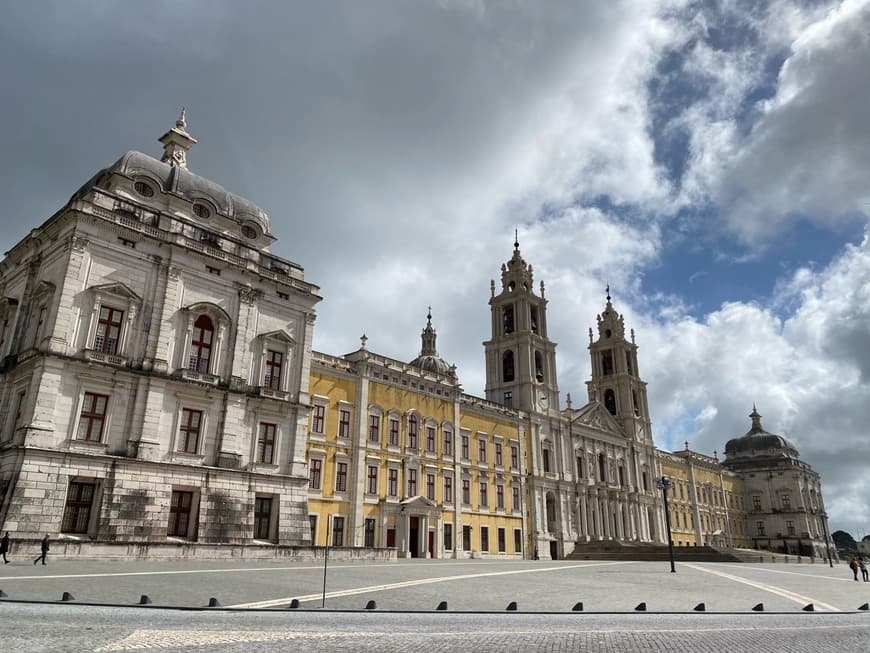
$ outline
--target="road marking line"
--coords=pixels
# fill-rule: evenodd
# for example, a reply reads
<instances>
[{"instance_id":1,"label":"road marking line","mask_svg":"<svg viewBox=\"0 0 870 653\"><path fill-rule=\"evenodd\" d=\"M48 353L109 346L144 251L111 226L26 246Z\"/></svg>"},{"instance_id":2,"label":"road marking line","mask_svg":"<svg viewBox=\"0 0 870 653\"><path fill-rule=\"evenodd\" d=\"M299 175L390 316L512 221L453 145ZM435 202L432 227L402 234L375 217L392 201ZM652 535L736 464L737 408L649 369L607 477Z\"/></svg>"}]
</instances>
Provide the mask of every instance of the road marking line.
<instances>
[{"instance_id":1,"label":"road marking line","mask_svg":"<svg viewBox=\"0 0 870 653\"><path fill-rule=\"evenodd\" d=\"M781 570L777 569L777 570L753 566L752 564L736 565L729 564L723 565L730 568L741 569L748 571L757 571L780 574L795 575L804 577L841 582L853 582L853 579L827 576L823 575L798 572Z\"/></svg>"},{"instance_id":2,"label":"road marking line","mask_svg":"<svg viewBox=\"0 0 870 653\"><path fill-rule=\"evenodd\" d=\"M335 598L370 592L383 591L436 583L477 578L555 571L576 568L631 564L631 561L617 561L615 562L587 563L554 567L536 567L528 569L458 575L426 578L387 584L375 585L330 592L326 593L326 598ZM286 604L294 598L301 602L312 601L322 599L323 593L300 596L294 596L255 602L245 603L227 606L231 608L266 608Z\"/></svg>"},{"instance_id":3,"label":"road marking line","mask_svg":"<svg viewBox=\"0 0 870 653\"><path fill-rule=\"evenodd\" d=\"M839 608L812 598L781 588L730 574L717 570L709 569L688 563L683 563L685 566L695 570L719 576L730 580L748 585L777 595L799 604L805 605L809 603L813 603L815 607L820 608L825 611L838 612L842 612Z\"/></svg>"}]
</instances>

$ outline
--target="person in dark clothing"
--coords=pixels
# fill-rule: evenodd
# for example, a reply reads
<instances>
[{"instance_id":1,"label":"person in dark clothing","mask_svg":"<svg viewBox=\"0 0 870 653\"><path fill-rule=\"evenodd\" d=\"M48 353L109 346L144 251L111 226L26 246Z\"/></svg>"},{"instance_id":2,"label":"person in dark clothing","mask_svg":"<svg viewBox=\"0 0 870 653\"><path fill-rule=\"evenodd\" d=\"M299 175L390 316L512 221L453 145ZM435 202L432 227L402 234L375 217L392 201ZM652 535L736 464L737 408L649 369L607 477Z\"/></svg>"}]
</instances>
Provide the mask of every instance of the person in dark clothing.
<instances>
[{"instance_id":1,"label":"person in dark clothing","mask_svg":"<svg viewBox=\"0 0 870 653\"><path fill-rule=\"evenodd\" d=\"M10 540L8 530L0 542L0 553L2 556L4 564L8 564L7 554L10 549Z\"/></svg>"},{"instance_id":2,"label":"person in dark clothing","mask_svg":"<svg viewBox=\"0 0 870 653\"><path fill-rule=\"evenodd\" d=\"M41 545L41 555L36 558L33 563L35 565L41 560L43 565L47 564L46 563L46 558L47 554L50 549L49 542L49 536L47 533L42 540Z\"/></svg>"},{"instance_id":3,"label":"person in dark clothing","mask_svg":"<svg viewBox=\"0 0 870 653\"><path fill-rule=\"evenodd\" d=\"M868 578L868 570L866 562L863 558L858 558L858 565L862 575L863 581L866 582L870 581L870 578Z\"/></svg>"},{"instance_id":4,"label":"person in dark clothing","mask_svg":"<svg viewBox=\"0 0 870 653\"><path fill-rule=\"evenodd\" d=\"M858 570L859 568L856 560L853 556L849 561L848 565L852 572L853 572L854 580L858 582Z\"/></svg>"}]
</instances>

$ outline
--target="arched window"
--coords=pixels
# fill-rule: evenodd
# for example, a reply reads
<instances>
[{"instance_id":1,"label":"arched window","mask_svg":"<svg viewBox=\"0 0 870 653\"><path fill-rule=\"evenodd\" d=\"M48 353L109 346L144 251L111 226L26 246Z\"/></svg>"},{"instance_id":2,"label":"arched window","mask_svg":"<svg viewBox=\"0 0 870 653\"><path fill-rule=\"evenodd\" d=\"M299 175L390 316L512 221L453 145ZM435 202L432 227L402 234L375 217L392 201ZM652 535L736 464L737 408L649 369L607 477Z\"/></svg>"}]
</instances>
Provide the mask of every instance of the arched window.
<instances>
[{"instance_id":1,"label":"arched window","mask_svg":"<svg viewBox=\"0 0 870 653\"><path fill-rule=\"evenodd\" d=\"M540 351L534 351L535 376L537 381L541 383L544 379L542 356Z\"/></svg>"},{"instance_id":2,"label":"arched window","mask_svg":"<svg viewBox=\"0 0 870 653\"><path fill-rule=\"evenodd\" d=\"M505 335L513 333L514 329L514 311L513 306L507 306L503 308L503 331Z\"/></svg>"},{"instance_id":3,"label":"arched window","mask_svg":"<svg viewBox=\"0 0 870 653\"><path fill-rule=\"evenodd\" d=\"M616 407L615 394L613 389L607 389L604 394L604 403L606 408L612 415L616 415Z\"/></svg>"},{"instance_id":4,"label":"arched window","mask_svg":"<svg viewBox=\"0 0 870 653\"><path fill-rule=\"evenodd\" d=\"M194 322L189 361L189 369L201 373L208 373L209 369L214 337L214 326L211 318L202 313Z\"/></svg>"},{"instance_id":5,"label":"arched window","mask_svg":"<svg viewBox=\"0 0 870 653\"><path fill-rule=\"evenodd\" d=\"M531 305L530 310L530 328L533 334L538 334L538 314L537 307Z\"/></svg>"},{"instance_id":6,"label":"arched window","mask_svg":"<svg viewBox=\"0 0 870 653\"><path fill-rule=\"evenodd\" d=\"M504 352L502 361L503 371L503 381L508 382L513 381L515 377L514 366L514 356L513 351L509 350Z\"/></svg>"},{"instance_id":7,"label":"arched window","mask_svg":"<svg viewBox=\"0 0 870 653\"><path fill-rule=\"evenodd\" d=\"M598 457L599 477L599 482L607 482L606 469L606 459L604 453L599 453Z\"/></svg>"},{"instance_id":8,"label":"arched window","mask_svg":"<svg viewBox=\"0 0 870 653\"><path fill-rule=\"evenodd\" d=\"M614 372L614 366L613 355L611 350L607 350L602 352L602 371L603 375L612 375Z\"/></svg>"}]
</instances>

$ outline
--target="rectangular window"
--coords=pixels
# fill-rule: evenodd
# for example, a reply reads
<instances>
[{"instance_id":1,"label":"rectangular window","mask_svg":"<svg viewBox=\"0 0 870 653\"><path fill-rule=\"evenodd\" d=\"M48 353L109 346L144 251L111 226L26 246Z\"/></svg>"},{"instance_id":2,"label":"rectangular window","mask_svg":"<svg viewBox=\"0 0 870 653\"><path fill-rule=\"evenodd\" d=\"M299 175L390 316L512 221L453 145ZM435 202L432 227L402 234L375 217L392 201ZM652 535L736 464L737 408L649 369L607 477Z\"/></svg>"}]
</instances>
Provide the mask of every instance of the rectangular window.
<instances>
[{"instance_id":1,"label":"rectangular window","mask_svg":"<svg viewBox=\"0 0 870 653\"><path fill-rule=\"evenodd\" d=\"M444 523L444 549L449 551L453 549L453 525L450 523Z\"/></svg>"},{"instance_id":2,"label":"rectangular window","mask_svg":"<svg viewBox=\"0 0 870 653\"><path fill-rule=\"evenodd\" d=\"M480 526L481 551L485 552L489 552L489 530L487 526Z\"/></svg>"},{"instance_id":3,"label":"rectangular window","mask_svg":"<svg viewBox=\"0 0 870 653\"><path fill-rule=\"evenodd\" d=\"M511 468L515 470L519 468L519 464L518 445L511 445Z\"/></svg>"},{"instance_id":4,"label":"rectangular window","mask_svg":"<svg viewBox=\"0 0 870 653\"><path fill-rule=\"evenodd\" d=\"M399 437L400 423L398 419L392 418L390 419L389 438L389 446L399 447Z\"/></svg>"},{"instance_id":5,"label":"rectangular window","mask_svg":"<svg viewBox=\"0 0 870 653\"><path fill-rule=\"evenodd\" d=\"M483 510L488 509L488 482L479 482L479 509Z\"/></svg>"},{"instance_id":6,"label":"rectangular window","mask_svg":"<svg viewBox=\"0 0 870 653\"><path fill-rule=\"evenodd\" d=\"M70 482L66 500L65 509L62 526L62 532L69 533L87 533L91 513L97 485L91 483L77 482Z\"/></svg>"},{"instance_id":7,"label":"rectangular window","mask_svg":"<svg viewBox=\"0 0 870 653\"><path fill-rule=\"evenodd\" d=\"M274 453L277 427L276 424L266 423L260 423L257 452L257 462L265 464L273 464L274 460Z\"/></svg>"},{"instance_id":8,"label":"rectangular window","mask_svg":"<svg viewBox=\"0 0 870 653\"><path fill-rule=\"evenodd\" d=\"M791 509L790 495L784 492L781 496L781 502L783 510L787 511Z\"/></svg>"},{"instance_id":9,"label":"rectangular window","mask_svg":"<svg viewBox=\"0 0 870 653\"><path fill-rule=\"evenodd\" d=\"M118 351L124 312L107 306L101 306L99 316L94 342L93 346L94 350L108 354L116 354Z\"/></svg>"},{"instance_id":10,"label":"rectangular window","mask_svg":"<svg viewBox=\"0 0 870 653\"><path fill-rule=\"evenodd\" d=\"M762 509L761 503L761 499L759 495L753 495L752 498L753 510L755 511L759 511L759 513Z\"/></svg>"},{"instance_id":11,"label":"rectangular window","mask_svg":"<svg viewBox=\"0 0 870 653\"><path fill-rule=\"evenodd\" d=\"M499 467L503 465L503 446L501 443L495 442L495 465Z\"/></svg>"},{"instance_id":12,"label":"rectangular window","mask_svg":"<svg viewBox=\"0 0 870 653\"><path fill-rule=\"evenodd\" d=\"M264 386L274 390L280 390L281 386L281 382L283 359L284 356L282 352L267 349L265 363Z\"/></svg>"},{"instance_id":13,"label":"rectangular window","mask_svg":"<svg viewBox=\"0 0 870 653\"><path fill-rule=\"evenodd\" d=\"M181 415L179 435L178 451L182 452L196 454L198 450L202 417L202 411L184 408Z\"/></svg>"},{"instance_id":14,"label":"rectangular window","mask_svg":"<svg viewBox=\"0 0 870 653\"><path fill-rule=\"evenodd\" d=\"M466 435L461 435L461 455L462 459L469 460L469 437Z\"/></svg>"},{"instance_id":15,"label":"rectangular window","mask_svg":"<svg viewBox=\"0 0 870 653\"><path fill-rule=\"evenodd\" d=\"M482 439L479 440L478 457L478 464L485 464L487 461L487 451L486 440Z\"/></svg>"},{"instance_id":16,"label":"rectangular window","mask_svg":"<svg viewBox=\"0 0 870 653\"><path fill-rule=\"evenodd\" d=\"M77 435L77 439L88 441L101 441L102 437L102 432L105 420L108 396L87 392L84 396Z\"/></svg>"},{"instance_id":17,"label":"rectangular window","mask_svg":"<svg viewBox=\"0 0 870 653\"><path fill-rule=\"evenodd\" d=\"M389 496L394 497L398 496L398 470L392 468L388 470L388 492Z\"/></svg>"},{"instance_id":18,"label":"rectangular window","mask_svg":"<svg viewBox=\"0 0 870 653\"><path fill-rule=\"evenodd\" d=\"M756 523L757 533L760 537L765 535L765 526L764 521L760 520L759 519Z\"/></svg>"},{"instance_id":19,"label":"rectangular window","mask_svg":"<svg viewBox=\"0 0 870 653\"><path fill-rule=\"evenodd\" d=\"M434 501L435 499L435 474L427 474L426 484L427 486L427 499Z\"/></svg>"},{"instance_id":20,"label":"rectangular window","mask_svg":"<svg viewBox=\"0 0 870 653\"><path fill-rule=\"evenodd\" d=\"M272 497L255 497L255 510L254 537L257 539L266 540L270 539L272 512Z\"/></svg>"},{"instance_id":21,"label":"rectangular window","mask_svg":"<svg viewBox=\"0 0 870 653\"><path fill-rule=\"evenodd\" d=\"M508 391L503 393L503 404L505 407L512 408L512 392Z\"/></svg>"},{"instance_id":22,"label":"rectangular window","mask_svg":"<svg viewBox=\"0 0 870 653\"><path fill-rule=\"evenodd\" d=\"M522 538L520 529L514 529L514 551L517 555L522 553Z\"/></svg>"},{"instance_id":23,"label":"rectangular window","mask_svg":"<svg viewBox=\"0 0 870 653\"><path fill-rule=\"evenodd\" d=\"M551 471L550 467L550 451L546 448L542 450L543 467L543 471L546 473Z\"/></svg>"},{"instance_id":24,"label":"rectangular window","mask_svg":"<svg viewBox=\"0 0 870 653\"><path fill-rule=\"evenodd\" d=\"M17 430L22 424L22 417L24 404L26 397L26 390L23 390L18 393L13 427L13 432Z\"/></svg>"},{"instance_id":25,"label":"rectangular window","mask_svg":"<svg viewBox=\"0 0 870 653\"><path fill-rule=\"evenodd\" d=\"M472 527L469 525L463 525L462 529L463 545L463 550L467 551L471 551L471 545Z\"/></svg>"},{"instance_id":26,"label":"rectangular window","mask_svg":"<svg viewBox=\"0 0 870 653\"><path fill-rule=\"evenodd\" d=\"M501 483L496 485L497 495L497 509L502 510L504 509L504 487Z\"/></svg>"},{"instance_id":27,"label":"rectangular window","mask_svg":"<svg viewBox=\"0 0 870 653\"><path fill-rule=\"evenodd\" d=\"M415 450L418 448L418 425L417 418L413 415L409 418L408 429L408 448Z\"/></svg>"},{"instance_id":28,"label":"rectangular window","mask_svg":"<svg viewBox=\"0 0 870 653\"><path fill-rule=\"evenodd\" d=\"M453 493L452 480L453 480L451 476L444 476L444 495L443 499L444 503L453 503Z\"/></svg>"},{"instance_id":29,"label":"rectangular window","mask_svg":"<svg viewBox=\"0 0 870 653\"><path fill-rule=\"evenodd\" d=\"M320 490L321 484L322 461L319 459L311 459L309 463L309 489Z\"/></svg>"},{"instance_id":30,"label":"rectangular window","mask_svg":"<svg viewBox=\"0 0 870 653\"><path fill-rule=\"evenodd\" d=\"M350 437L350 418L351 414L349 409L339 409L339 426L338 437L346 439Z\"/></svg>"},{"instance_id":31,"label":"rectangular window","mask_svg":"<svg viewBox=\"0 0 870 653\"><path fill-rule=\"evenodd\" d=\"M345 492L347 488L347 470L348 466L346 462L338 462L336 466L337 470L336 472L335 491L338 492Z\"/></svg>"},{"instance_id":32,"label":"rectangular window","mask_svg":"<svg viewBox=\"0 0 870 653\"><path fill-rule=\"evenodd\" d=\"M443 431L443 445L442 456L453 456L453 431L445 429Z\"/></svg>"},{"instance_id":33,"label":"rectangular window","mask_svg":"<svg viewBox=\"0 0 870 653\"><path fill-rule=\"evenodd\" d=\"M324 432L325 408L326 407L320 404L315 404L312 408L312 433L323 434Z\"/></svg>"},{"instance_id":34,"label":"rectangular window","mask_svg":"<svg viewBox=\"0 0 870 653\"><path fill-rule=\"evenodd\" d=\"M470 480L463 477L462 482L462 503L467 505L470 504Z\"/></svg>"},{"instance_id":35,"label":"rectangular window","mask_svg":"<svg viewBox=\"0 0 870 653\"><path fill-rule=\"evenodd\" d=\"M380 434L380 415L369 415L369 442L378 442Z\"/></svg>"},{"instance_id":36,"label":"rectangular window","mask_svg":"<svg viewBox=\"0 0 870 653\"><path fill-rule=\"evenodd\" d=\"M169 524L167 534L170 536L187 537L189 530L189 524L192 507L193 492L187 491L177 491L173 490L171 497Z\"/></svg>"},{"instance_id":37,"label":"rectangular window","mask_svg":"<svg viewBox=\"0 0 870 653\"><path fill-rule=\"evenodd\" d=\"M367 482L367 493L373 495L377 495L378 491L378 467L375 465L368 465Z\"/></svg>"},{"instance_id":38,"label":"rectangular window","mask_svg":"<svg viewBox=\"0 0 870 653\"><path fill-rule=\"evenodd\" d=\"M417 490L417 470L413 469L409 469L407 472L407 497L411 497L416 496Z\"/></svg>"},{"instance_id":39,"label":"rectangular window","mask_svg":"<svg viewBox=\"0 0 870 653\"><path fill-rule=\"evenodd\" d=\"M789 536L793 536L796 534L794 522L791 520L787 520L786 523L787 533Z\"/></svg>"},{"instance_id":40,"label":"rectangular window","mask_svg":"<svg viewBox=\"0 0 870 653\"><path fill-rule=\"evenodd\" d=\"M373 518L366 518L364 524L364 546L371 548L375 546L375 532L376 520Z\"/></svg>"},{"instance_id":41,"label":"rectangular window","mask_svg":"<svg viewBox=\"0 0 870 653\"><path fill-rule=\"evenodd\" d=\"M512 511L517 513L520 509L520 496L519 487L514 485L512 488Z\"/></svg>"},{"instance_id":42,"label":"rectangular window","mask_svg":"<svg viewBox=\"0 0 870 653\"><path fill-rule=\"evenodd\" d=\"M333 516L332 537L332 546L340 547L343 546L344 516Z\"/></svg>"},{"instance_id":43,"label":"rectangular window","mask_svg":"<svg viewBox=\"0 0 870 653\"><path fill-rule=\"evenodd\" d=\"M430 426L426 428L426 451L435 453L436 443L436 429Z\"/></svg>"},{"instance_id":44,"label":"rectangular window","mask_svg":"<svg viewBox=\"0 0 870 653\"><path fill-rule=\"evenodd\" d=\"M497 530L498 553L506 553L506 529L500 526Z\"/></svg>"}]
</instances>

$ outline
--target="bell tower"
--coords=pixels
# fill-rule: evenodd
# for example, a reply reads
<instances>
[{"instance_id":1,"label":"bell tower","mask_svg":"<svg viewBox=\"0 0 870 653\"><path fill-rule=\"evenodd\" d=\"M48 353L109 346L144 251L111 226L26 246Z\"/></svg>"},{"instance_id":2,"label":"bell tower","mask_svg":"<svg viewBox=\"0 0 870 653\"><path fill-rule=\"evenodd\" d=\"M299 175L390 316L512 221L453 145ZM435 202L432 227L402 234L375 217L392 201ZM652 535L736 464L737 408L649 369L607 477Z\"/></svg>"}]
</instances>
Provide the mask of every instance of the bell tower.
<instances>
[{"instance_id":1,"label":"bell tower","mask_svg":"<svg viewBox=\"0 0 870 653\"><path fill-rule=\"evenodd\" d=\"M547 338L546 300L544 296L544 282L540 282L540 294L536 295L533 288L533 269L521 256L517 239L515 239L513 255L509 261L501 266L501 289L497 295L495 281L491 281L491 339L484 342L486 361L486 398L491 401L525 411L541 413L558 412L558 390L555 360L555 343Z\"/></svg>"},{"instance_id":2,"label":"bell tower","mask_svg":"<svg viewBox=\"0 0 870 653\"><path fill-rule=\"evenodd\" d=\"M589 349L591 358L592 378L587 384L590 401L599 401L616 419L628 435L638 442L652 445L651 427L647 399L646 384L639 375L634 329L630 333L631 341L626 340L623 316L613 309L608 285L605 310L597 316L598 338L594 341L593 330L589 329Z\"/></svg>"}]
</instances>

